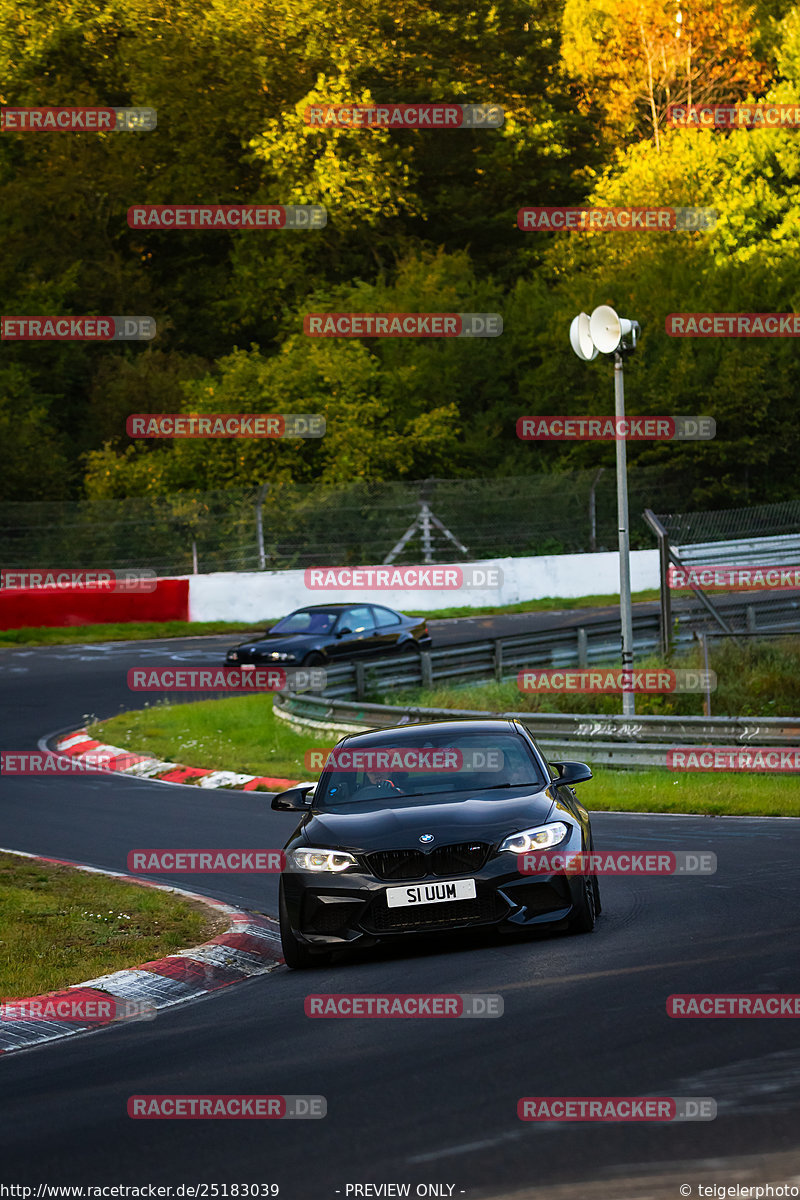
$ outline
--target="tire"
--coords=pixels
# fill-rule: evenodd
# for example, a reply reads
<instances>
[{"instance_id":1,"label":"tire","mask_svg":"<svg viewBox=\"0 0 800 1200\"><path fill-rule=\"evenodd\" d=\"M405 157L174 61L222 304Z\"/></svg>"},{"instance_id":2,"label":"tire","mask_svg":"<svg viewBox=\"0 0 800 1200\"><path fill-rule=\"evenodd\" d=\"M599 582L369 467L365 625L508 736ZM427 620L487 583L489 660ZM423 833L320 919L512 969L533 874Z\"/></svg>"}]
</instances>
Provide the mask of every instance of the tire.
<instances>
[{"instance_id":1,"label":"tire","mask_svg":"<svg viewBox=\"0 0 800 1200\"><path fill-rule=\"evenodd\" d=\"M325 661L324 657L319 652L310 652L302 661L301 666L305 668L316 667L320 667L324 665Z\"/></svg>"},{"instance_id":2,"label":"tire","mask_svg":"<svg viewBox=\"0 0 800 1200\"><path fill-rule=\"evenodd\" d=\"M291 927L282 882L279 891L279 918L282 949L285 963L290 968L295 970L308 968L313 965L313 957L307 947L298 942Z\"/></svg>"},{"instance_id":3,"label":"tire","mask_svg":"<svg viewBox=\"0 0 800 1200\"><path fill-rule=\"evenodd\" d=\"M579 900L574 906L574 910L568 921L568 930L573 933L588 933L594 930L598 913L597 902L599 891L596 877L587 875L581 878L581 892Z\"/></svg>"}]
</instances>

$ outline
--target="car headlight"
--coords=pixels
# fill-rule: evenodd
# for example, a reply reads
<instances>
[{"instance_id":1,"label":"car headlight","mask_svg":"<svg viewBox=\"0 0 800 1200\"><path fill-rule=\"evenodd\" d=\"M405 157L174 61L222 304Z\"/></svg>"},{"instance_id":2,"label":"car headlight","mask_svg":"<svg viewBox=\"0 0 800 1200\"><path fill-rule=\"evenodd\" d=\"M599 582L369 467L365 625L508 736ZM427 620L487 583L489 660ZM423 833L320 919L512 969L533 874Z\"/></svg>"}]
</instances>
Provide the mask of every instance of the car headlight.
<instances>
[{"instance_id":1,"label":"car headlight","mask_svg":"<svg viewBox=\"0 0 800 1200\"><path fill-rule=\"evenodd\" d=\"M272 651L269 656L271 659L279 661L293 661L295 657L293 653Z\"/></svg>"},{"instance_id":2,"label":"car headlight","mask_svg":"<svg viewBox=\"0 0 800 1200\"><path fill-rule=\"evenodd\" d=\"M227 661L238 661L238 653L235 651L230 651L227 655Z\"/></svg>"},{"instance_id":3,"label":"car headlight","mask_svg":"<svg viewBox=\"0 0 800 1200\"><path fill-rule=\"evenodd\" d=\"M508 851L518 854L527 853L534 850L542 850L557 845L567 837L570 831L569 827L562 822L555 822L513 834L506 839L499 845L499 851Z\"/></svg>"},{"instance_id":4,"label":"car headlight","mask_svg":"<svg viewBox=\"0 0 800 1200\"><path fill-rule=\"evenodd\" d=\"M340 873L358 865L355 857L347 852L327 849L307 848L303 847L291 851L288 857L296 868L303 870Z\"/></svg>"}]
</instances>

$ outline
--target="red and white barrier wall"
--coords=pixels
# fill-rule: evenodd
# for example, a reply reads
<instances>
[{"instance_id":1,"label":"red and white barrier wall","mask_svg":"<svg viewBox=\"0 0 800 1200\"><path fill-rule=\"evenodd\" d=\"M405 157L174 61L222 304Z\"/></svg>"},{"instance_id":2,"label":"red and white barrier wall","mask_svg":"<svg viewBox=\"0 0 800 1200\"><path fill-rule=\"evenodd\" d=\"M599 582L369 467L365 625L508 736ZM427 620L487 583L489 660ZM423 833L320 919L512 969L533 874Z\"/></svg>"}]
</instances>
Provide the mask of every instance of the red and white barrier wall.
<instances>
[{"instance_id":1,"label":"red and white barrier wall","mask_svg":"<svg viewBox=\"0 0 800 1200\"><path fill-rule=\"evenodd\" d=\"M49 626L62 627L79 625L126 622L162 622L174 620L188 621L190 607L188 578L158 580L154 591L144 592L116 592L106 589L74 588L40 588L18 589L4 588L0 590L0 629Z\"/></svg>"},{"instance_id":2,"label":"red and white barrier wall","mask_svg":"<svg viewBox=\"0 0 800 1200\"><path fill-rule=\"evenodd\" d=\"M389 591L373 588L327 589L306 587L304 570L244 573L234 572L190 577L190 619L195 621L232 620L257 623L266 617L279 616L304 605L346 602L370 602L386 604L393 608L432 612L451 607L489 607L554 596L568 598L594 594L619 594L619 557L615 551L592 554L558 555L488 560L467 564L470 569L483 569L488 572L499 569L502 584L498 587L466 587ZM631 578L633 591L659 586L659 565L657 549L631 552ZM465 563L449 563L441 566L467 567Z\"/></svg>"},{"instance_id":3,"label":"red and white barrier wall","mask_svg":"<svg viewBox=\"0 0 800 1200\"><path fill-rule=\"evenodd\" d=\"M156 591L121 593L77 589L0 591L0 629L134 621L236 621L257 624L306 605L345 602L376 602L402 610L430 612L453 607L487 607L549 597L577 598L594 594L619 594L619 559L616 551L591 554L556 555L488 560L467 564L471 570L498 571L502 584L491 587L421 588L406 590L308 588L304 569L272 572L226 572L158 580ZM631 583L633 591L659 587L659 566L657 549L631 552ZM437 570L447 566L466 567L465 563L437 564Z\"/></svg>"}]
</instances>

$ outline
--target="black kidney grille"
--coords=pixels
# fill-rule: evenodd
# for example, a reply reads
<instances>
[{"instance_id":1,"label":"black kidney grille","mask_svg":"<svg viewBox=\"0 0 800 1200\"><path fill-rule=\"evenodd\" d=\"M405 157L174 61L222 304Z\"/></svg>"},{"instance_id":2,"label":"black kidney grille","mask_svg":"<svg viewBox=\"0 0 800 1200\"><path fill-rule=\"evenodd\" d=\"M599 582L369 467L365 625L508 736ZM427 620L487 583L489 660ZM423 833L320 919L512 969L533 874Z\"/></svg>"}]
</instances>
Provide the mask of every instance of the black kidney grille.
<instances>
[{"instance_id":1,"label":"black kidney grille","mask_svg":"<svg viewBox=\"0 0 800 1200\"><path fill-rule=\"evenodd\" d=\"M439 876L475 871L481 869L485 862L490 848L487 844L477 843L464 843L436 848L430 853L431 867L430 873Z\"/></svg>"},{"instance_id":2,"label":"black kidney grille","mask_svg":"<svg viewBox=\"0 0 800 1200\"><path fill-rule=\"evenodd\" d=\"M443 876L473 872L482 868L486 860L490 848L488 844L467 842L434 848L429 854L418 850L395 850L375 852L366 857L371 873L382 879L391 880L421 879L430 876Z\"/></svg>"},{"instance_id":3,"label":"black kidney grille","mask_svg":"<svg viewBox=\"0 0 800 1200\"><path fill-rule=\"evenodd\" d=\"M392 850L378 852L368 855L367 859L371 873L382 879L393 880L400 880L424 878L428 873L427 856L417 850Z\"/></svg>"}]
</instances>

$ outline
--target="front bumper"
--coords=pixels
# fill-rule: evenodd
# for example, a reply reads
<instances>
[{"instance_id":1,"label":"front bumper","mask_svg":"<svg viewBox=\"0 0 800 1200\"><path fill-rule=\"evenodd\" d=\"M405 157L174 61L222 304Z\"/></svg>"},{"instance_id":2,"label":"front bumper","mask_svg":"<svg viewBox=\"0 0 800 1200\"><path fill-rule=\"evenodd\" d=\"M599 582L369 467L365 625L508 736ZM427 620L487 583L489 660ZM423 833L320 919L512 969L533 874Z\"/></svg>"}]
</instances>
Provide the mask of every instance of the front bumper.
<instances>
[{"instance_id":1,"label":"front bumper","mask_svg":"<svg viewBox=\"0 0 800 1200\"><path fill-rule=\"evenodd\" d=\"M298 660L294 657L287 659L275 659L268 655L249 653L229 652L226 656L226 666L233 667L249 666L272 667L298 667Z\"/></svg>"},{"instance_id":2,"label":"front bumper","mask_svg":"<svg viewBox=\"0 0 800 1200\"><path fill-rule=\"evenodd\" d=\"M494 927L507 932L556 924L568 919L583 890L583 877L568 878L562 874L520 875L515 854L505 853L490 858L479 871L411 880L388 880L357 872L334 874L287 870L282 875L283 890L290 923L297 939L310 948L332 948L353 945L367 946L409 935ZM387 888L420 883L446 882L456 878L473 878L476 883L476 898L389 909L385 896ZM581 850L579 836L560 845L559 850Z\"/></svg>"}]
</instances>

